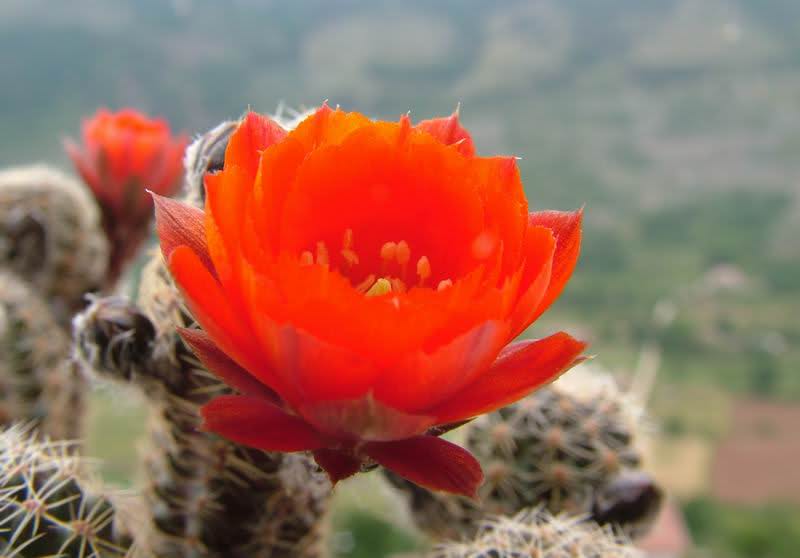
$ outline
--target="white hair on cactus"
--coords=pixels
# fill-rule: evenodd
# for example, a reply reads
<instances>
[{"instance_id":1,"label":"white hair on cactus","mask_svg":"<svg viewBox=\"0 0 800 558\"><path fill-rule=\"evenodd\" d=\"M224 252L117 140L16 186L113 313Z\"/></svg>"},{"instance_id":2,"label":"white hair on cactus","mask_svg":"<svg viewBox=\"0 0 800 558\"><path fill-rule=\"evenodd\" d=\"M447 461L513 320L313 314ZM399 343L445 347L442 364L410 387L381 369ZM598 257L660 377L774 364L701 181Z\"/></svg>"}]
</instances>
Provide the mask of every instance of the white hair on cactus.
<instances>
[{"instance_id":1,"label":"white hair on cactus","mask_svg":"<svg viewBox=\"0 0 800 558\"><path fill-rule=\"evenodd\" d=\"M541 506L518 513L512 517L499 516L483 521L474 540L470 542L445 544L434 549L428 558L520 558L530 556L541 558L644 558L643 553L631 545L629 541L609 528L603 528L581 516L571 515L552 515Z\"/></svg>"},{"instance_id":2,"label":"white hair on cactus","mask_svg":"<svg viewBox=\"0 0 800 558\"><path fill-rule=\"evenodd\" d=\"M289 106L282 102L280 102L274 113L270 115L272 119L287 131L293 130L304 120L318 110L318 107L312 107L310 108L302 106L296 109Z\"/></svg>"}]
</instances>

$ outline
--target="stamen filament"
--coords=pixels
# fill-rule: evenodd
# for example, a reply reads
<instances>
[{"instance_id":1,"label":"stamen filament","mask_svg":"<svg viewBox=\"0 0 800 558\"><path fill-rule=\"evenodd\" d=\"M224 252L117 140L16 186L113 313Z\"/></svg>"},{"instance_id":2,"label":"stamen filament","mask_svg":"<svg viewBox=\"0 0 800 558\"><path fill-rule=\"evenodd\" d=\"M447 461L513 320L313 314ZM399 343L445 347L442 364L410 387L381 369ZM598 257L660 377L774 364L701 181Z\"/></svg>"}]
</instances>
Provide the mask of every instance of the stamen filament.
<instances>
[{"instance_id":1,"label":"stamen filament","mask_svg":"<svg viewBox=\"0 0 800 558\"><path fill-rule=\"evenodd\" d=\"M419 286L424 286L425 280L431 276L431 267L430 262L427 256L421 256L417 262L416 270L419 277Z\"/></svg>"},{"instance_id":2,"label":"stamen filament","mask_svg":"<svg viewBox=\"0 0 800 558\"><path fill-rule=\"evenodd\" d=\"M324 242L319 241L316 245L316 263L320 265L329 265L330 262L328 250Z\"/></svg>"},{"instance_id":3,"label":"stamen filament","mask_svg":"<svg viewBox=\"0 0 800 558\"><path fill-rule=\"evenodd\" d=\"M371 274L354 288L359 292L366 294L369 289L374 284L376 279L374 274Z\"/></svg>"},{"instance_id":4,"label":"stamen filament","mask_svg":"<svg viewBox=\"0 0 800 558\"><path fill-rule=\"evenodd\" d=\"M406 275L407 265L410 259L410 250L409 246L407 242L402 240L396 244L396 260L398 264L400 264L402 273L401 274L401 278L405 279Z\"/></svg>"},{"instance_id":5,"label":"stamen filament","mask_svg":"<svg viewBox=\"0 0 800 558\"><path fill-rule=\"evenodd\" d=\"M397 246L395 242L390 241L385 243L381 247L380 252L380 256L382 260L381 267L381 273L383 274L387 273L388 269L388 265L396 259L396 254Z\"/></svg>"},{"instance_id":6,"label":"stamen filament","mask_svg":"<svg viewBox=\"0 0 800 558\"><path fill-rule=\"evenodd\" d=\"M400 293L404 293L408 290L405 284L401 279L392 277L390 280L392 287L392 291Z\"/></svg>"},{"instance_id":7,"label":"stamen filament","mask_svg":"<svg viewBox=\"0 0 800 558\"><path fill-rule=\"evenodd\" d=\"M358 264L359 260L358 255L354 251L350 249L345 248L341 250L341 254L345 261L348 266L352 267Z\"/></svg>"}]
</instances>

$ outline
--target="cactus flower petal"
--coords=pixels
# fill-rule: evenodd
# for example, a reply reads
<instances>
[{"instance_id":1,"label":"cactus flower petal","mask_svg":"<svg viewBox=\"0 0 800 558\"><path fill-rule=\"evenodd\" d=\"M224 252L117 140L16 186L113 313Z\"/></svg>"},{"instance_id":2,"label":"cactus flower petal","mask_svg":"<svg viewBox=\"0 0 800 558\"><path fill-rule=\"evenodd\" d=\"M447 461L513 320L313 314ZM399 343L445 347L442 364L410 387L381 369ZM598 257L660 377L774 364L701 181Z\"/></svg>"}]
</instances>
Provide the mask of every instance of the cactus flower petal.
<instances>
[{"instance_id":1,"label":"cactus flower petal","mask_svg":"<svg viewBox=\"0 0 800 558\"><path fill-rule=\"evenodd\" d=\"M215 373L225 383L242 394L256 397L260 397L270 400L277 405L281 402L280 397L272 390L249 373L226 355L210 338L204 331L194 329L178 328L178 333L204 365Z\"/></svg>"},{"instance_id":2,"label":"cactus flower petal","mask_svg":"<svg viewBox=\"0 0 800 558\"><path fill-rule=\"evenodd\" d=\"M475 147L471 136L467 130L460 124L458 111L456 111L448 117L435 118L419 122L415 128L425 131L438 139L443 143L447 145L455 145L458 150L466 156L475 156Z\"/></svg>"},{"instance_id":3,"label":"cactus flower petal","mask_svg":"<svg viewBox=\"0 0 800 558\"><path fill-rule=\"evenodd\" d=\"M248 114L230 138L222 171L205 176L206 206L204 213L156 196L159 235L170 272L205 335L186 331L183 335L209 369L244 395L216 400L204 408L207 428L236 441L276 451L312 450L335 483L373 460L422 486L471 495L482 477L479 465L465 451L432 435L448 425L512 402L555 377L578 358L585 345L563 333L503 348L541 313L561 291L574 266L580 240L580 212L530 214L514 157L479 157L457 114L412 126L408 115L395 122L372 121L364 116L324 106L287 133L266 117Z\"/></svg>"},{"instance_id":4,"label":"cactus flower petal","mask_svg":"<svg viewBox=\"0 0 800 558\"><path fill-rule=\"evenodd\" d=\"M333 485L357 473L361 468L361 460L344 452L336 450L322 448L314 451L313 454L316 462L328 475Z\"/></svg>"},{"instance_id":5,"label":"cactus flower petal","mask_svg":"<svg viewBox=\"0 0 800 558\"><path fill-rule=\"evenodd\" d=\"M322 436L301 419L286 413L264 398L248 396L219 396L202 407L203 429L214 432L238 443L267 451L289 452L314 450L325 446L327 442Z\"/></svg>"},{"instance_id":6,"label":"cactus flower petal","mask_svg":"<svg viewBox=\"0 0 800 558\"><path fill-rule=\"evenodd\" d=\"M581 354L586 347L586 343L576 340L567 334L560 332L543 339L520 341L506 346L487 372L442 405L428 411L437 417L436 422L440 424L459 421L490 412L524 397L537 388L553 380L576 364Z\"/></svg>"},{"instance_id":7,"label":"cactus flower petal","mask_svg":"<svg viewBox=\"0 0 800 558\"><path fill-rule=\"evenodd\" d=\"M209 272L214 273L214 267L209 254L204 225L204 212L196 208L153 193L156 219L156 229L160 240L160 244L163 255L168 260L173 250L179 246L186 245L200 258Z\"/></svg>"},{"instance_id":8,"label":"cactus flower petal","mask_svg":"<svg viewBox=\"0 0 800 558\"><path fill-rule=\"evenodd\" d=\"M583 209L572 212L552 211L532 212L529 216L529 225L551 229L556 241L555 251L553 257L551 277L545 294L533 316L533 321L544 313L560 294L571 276L578 260L581 242L581 228L583 213Z\"/></svg>"},{"instance_id":9,"label":"cactus flower petal","mask_svg":"<svg viewBox=\"0 0 800 558\"><path fill-rule=\"evenodd\" d=\"M438 437L425 435L394 442L382 443L369 443L362 449L366 454L380 464L406 479L432 490L444 491L474 497L483 479L483 475L480 465L471 453L456 445Z\"/></svg>"},{"instance_id":10,"label":"cactus flower petal","mask_svg":"<svg viewBox=\"0 0 800 558\"><path fill-rule=\"evenodd\" d=\"M111 244L108 282L113 282L122 270L124 264L132 258L147 233L152 214L152 201L146 192L147 188L161 195L172 195L180 187L183 170L183 153L187 143L186 135L173 136L168 123L162 119L154 119L132 109L124 109L117 112L102 109L83 123L81 141L64 140L64 147L74 166L94 195L102 211L104 228Z\"/></svg>"}]
</instances>

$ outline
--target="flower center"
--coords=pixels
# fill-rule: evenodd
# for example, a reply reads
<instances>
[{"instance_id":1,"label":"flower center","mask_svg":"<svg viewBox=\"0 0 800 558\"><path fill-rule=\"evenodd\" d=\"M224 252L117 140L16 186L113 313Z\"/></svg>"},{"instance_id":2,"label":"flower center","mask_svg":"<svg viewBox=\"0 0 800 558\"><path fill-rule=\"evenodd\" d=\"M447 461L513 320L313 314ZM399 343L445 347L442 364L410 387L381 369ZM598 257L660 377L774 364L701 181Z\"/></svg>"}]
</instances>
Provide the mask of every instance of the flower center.
<instances>
[{"instance_id":1,"label":"flower center","mask_svg":"<svg viewBox=\"0 0 800 558\"><path fill-rule=\"evenodd\" d=\"M379 250L379 269L356 273L361 261L354 245L354 232L349 228L343 232L342 244L339 252L344 269L338 269L332 259L327 244L321 240L317 242L314 251L308 250L303 251L300 256L300 264L309 265L314 264L326 266L340 272L351 279L355 288L366 296L379 296L390 293L402 293L413 287L427 287L432 274L431 262L426 255L419 256L413 265L411 248L405 240L383 242ZM443 290L453 285L452 279L439 280L436 286L436 290ZM354 275L364 279L354 280Z\"/></svg>"}]
</instances>

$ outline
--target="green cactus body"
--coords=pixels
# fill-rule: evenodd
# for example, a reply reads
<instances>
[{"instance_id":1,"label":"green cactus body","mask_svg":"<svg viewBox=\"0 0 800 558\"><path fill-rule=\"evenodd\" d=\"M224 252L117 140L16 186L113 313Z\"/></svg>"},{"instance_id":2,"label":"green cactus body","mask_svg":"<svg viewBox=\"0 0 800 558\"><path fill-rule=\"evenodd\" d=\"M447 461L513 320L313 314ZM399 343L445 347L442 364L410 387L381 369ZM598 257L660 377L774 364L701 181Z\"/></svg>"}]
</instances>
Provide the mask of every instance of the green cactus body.
<instances>
[{"instance_id":1,"label":"green cactus body","mask_svg":"<svg viewBox=\"0 0 800 558\"><path fill-rule=\"evenodd\" d=\"M464 543L452 543L438 546L426 558L640 558L644 558L644 554L630 545L627 540L617 535L609 528L603 528L578 516L552 515L543 508L539 507L510 517L498 517L483 521L474 540Z\"/></svg>"},{"instance_id":2,"label":"green cactus body","mask_svg":"<svg viewBox=\"0 0 800 558\"><path fill-rule=\"evenodd\" d=\"M17 426L0 433L0 554L5 556L83 558L123 557L132 544L126 530L120 525L116 511L117 503L112 496L100 489L98 483L88 476L86 465L78 458L74 446L68 443L42 441Z\"/></svg>"},{"instance_id":3,"label":"green cactus body","mask_svg":"<svg viewBox=\"0 0 800 558\"><path fill-rule=\"evenodd\" d=\"M44 436L54 439L79 439L81 435L86 381L70 357L70 340L53 318L49 308L39 295L14 273L0 271L0 364L0 425L5 426L14 422L33 423Z\"/></svg>"},{"instance_id":4,"label":"green cactus body","mask_svg":"<svg viewBox=\"0 0 800 558\"><path fill-rule=\"evenodd\" d=\"M165 405L156 411L156 419L151 424L152 447L146 456L146 465L154 484L150 493L151 502L158 501L165 513L154 520L164 533L192 533L211 551L210 555L275 558L280 557L315 557L321 555L320 521L325 512L330 486L326 478L306 456L289 456L252 450L198 431L198 408L215 396L230 390L206 371L177 335L175 326L192 327L194 323L182 307L177 293L158 254L144 272L141 299L143 310L153 321L156 330L155 361L169 363L175 372L161 376L172 379ZM198 500L186 499L186 494L200 495Z\"/></svg>"},{"instance_id":5,"label":"green cactus body","mask_svg":"<svg viewBox=\"0 0 800 558\"><path fill-rule=\"evenodd\" d=\"M151 524L142 536L152 556L177 557L317 558L323 555L322 531L331 484L306 455L271 454L239 446L199 430L199 407L217 395L231 391L205 370L177 334L175 327L193 327L193 322L182 306L158 253L143 271L140 299L142 310L114 299L98 299L76 319L77 353L102 375L138 384L147 394L151 410L148 447L143 456L146 479L145 495Z\"/></svg>"},{"instance_id":6,"label":"green cactus body","mask_svg":"<svg viewBox=\"0 0 800 558\"><path fill-rule=\"evenodd\" d=\"M80 183L56 170L42 165L34 165L0 171L0 267L13 271L42 293L58 322L67 328L73 312L83 304L83 294L102 286L108 263L108 244L100 223L99 209L91 195Z\"/></svg>"},{"instance_id":7,"label":"green cactus body","mask_svg":"<svg viewBox=\"0 0 800 558\"><path fill-rule=\"evenodd\" d=\"M479 417L464 428L467 448L478 458L484 469L486 479L479 491L479 503L449 495L431 494L393 475L386 475L392 483L406 492L413 515L419 527L435 538L453 538L471 534L482 517L488 514L512 515L522 510L542 504L552 513L564 512L590 514L599 491L624 472L639 467L641 456L635 444L639 426L638 414L633 406L607 377L602 382L575 371L582 379L563 380L541 389L524 399L498 411Z\"/></svg>"},{"instance_id":8,"label":"green cactus body","mask_svg":"<svg viewBox=\"0 0 800 558\"><path fill-rule=\"evenodd\" d=\"M577 392L568 386L557 383L540 390L523 400L489 415L478 418L467 427L467 445L478 457L486 467L487 479L481 495L493 513L510 513L543 502L552 513L562 512L581 513L589 510L595 490L605 484L625 468L639 467L641 454L634 444L638 426L630 407L616 388L608 384L594 392Z\"/></svg>"}]
</instances>

